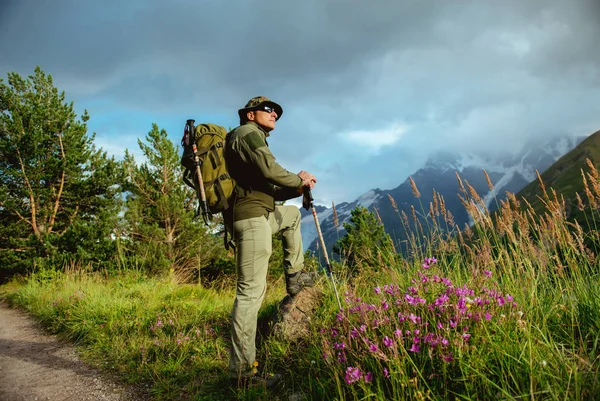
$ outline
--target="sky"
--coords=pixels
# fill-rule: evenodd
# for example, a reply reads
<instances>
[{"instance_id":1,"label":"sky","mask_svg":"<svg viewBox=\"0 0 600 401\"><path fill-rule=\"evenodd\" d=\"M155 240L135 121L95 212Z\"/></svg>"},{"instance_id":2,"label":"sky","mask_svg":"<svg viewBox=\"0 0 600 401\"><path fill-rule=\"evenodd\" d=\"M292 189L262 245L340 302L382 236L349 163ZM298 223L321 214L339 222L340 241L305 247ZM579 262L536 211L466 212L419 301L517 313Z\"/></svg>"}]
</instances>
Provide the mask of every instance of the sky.
<instances>
[{"instance_id":1,"label":"sky","mask_svg":"<svg viewBox=\"0 0 600 401\"><path fill-rule=\"evenodd\" d=\"M138 138L143 139L154 123L168 132L170 138L178 147L186 119L219 124L231 129L238 125L237 111L253 96L264 95L279 103L285 110L268 142L278 162L291 172L309 171L319 180L313 192L317 205L352 201L372 188L394 189L439 150L458 152L517 152L529 141L556 134L588 135L600 129L600 0L306 0L302 1L272 0L0 0L0 79L12 71L28 77L39 65L80 112L89 111L88 131L96 133L96 145L121 159L126 148L140 159Z\"/></svg>"}]
</instances>

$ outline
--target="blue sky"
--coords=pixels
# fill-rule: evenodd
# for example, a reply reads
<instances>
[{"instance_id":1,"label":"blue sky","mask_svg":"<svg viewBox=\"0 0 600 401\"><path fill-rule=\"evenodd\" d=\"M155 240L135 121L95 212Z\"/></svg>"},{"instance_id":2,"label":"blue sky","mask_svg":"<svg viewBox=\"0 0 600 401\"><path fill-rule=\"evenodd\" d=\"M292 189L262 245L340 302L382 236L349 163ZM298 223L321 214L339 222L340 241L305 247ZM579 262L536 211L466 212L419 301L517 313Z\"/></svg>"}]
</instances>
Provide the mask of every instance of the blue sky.
<instances>
[{"instance_id":1,"label":"blue sky","mask_svg":"<svg viewBox=\"0 0 600 401\"><path fill-rule=\"evenodd\" d=\"M238 109L252 96L264 95L280 103L285 111L269 143L278 161L291 172L306 170L316 175L318 183L313 192L317 203L351 201L371 188L392 189L401 183L438 150L482 152L519 150L530 140L556 134L589 135L600 128L600 1L596 0L477 0L308 0L304 1L228 0L104 0L5 0L0 3L0 78L13 70L26 77L39 65L80 111L89 110L89 130L97 134L96 144L121 159L126 148L139 156L137 138L143 138L155 121L178 145L186 118L236 127Z\"/></svg>"}]
</instances>

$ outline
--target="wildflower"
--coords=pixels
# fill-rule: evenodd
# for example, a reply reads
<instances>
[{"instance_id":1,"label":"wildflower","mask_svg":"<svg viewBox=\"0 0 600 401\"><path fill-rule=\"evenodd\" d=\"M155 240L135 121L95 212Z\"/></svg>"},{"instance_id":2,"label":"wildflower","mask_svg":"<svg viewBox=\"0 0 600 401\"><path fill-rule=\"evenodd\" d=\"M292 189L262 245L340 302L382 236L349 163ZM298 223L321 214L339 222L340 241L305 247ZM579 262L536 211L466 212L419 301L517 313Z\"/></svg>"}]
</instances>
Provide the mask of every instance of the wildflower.
<instances>
[{"instance_id":1,"label":"wildflower","mask_svg":"<svg viewBox=\"0 0 600 401\"><path fill-rule=\"evenodd\" d=\"M342 342L343 343L336 343L334 344L334 348L337 350L342 350L346 348L346 344Z\"/></svg>"},{"instance_id":2,"label":"wildflower","mask_svg":"<svg viewBox=\"0 0 600 401\"><path fill-rule=\"evenodd\" d=\"M492 276L492 272L489 270L484 270L484 275L489 278Z\"/></svg>"},{"instance_id":3,"label":"wildflower","mask_svg":"<svg viewBox=\"0 0 600 401\"><path fill-rule=\"evenodd\" d=\"M488 312L486 312L485 317L485 319L489 321L490 319L491 321L491 314Z\"/></svg>"},{"instance_id":4,"label":"wildflower","mask_svg":"<svg viewBox=\"0 0 600 401\"><path fill-rule=\"evenodd\" d=\"M387 347L391 347L393 344L393 340L387 336L386 335L383 339L383 344Z\"/></svg>"},{"instance_id":5,"label":"wildflower","mask_svg":"<svg viewBox=\"0 0 600 401\"><path fill-rule=\"evenodd\" d=\"M368 372L363 376L365 383L369 383L373 380L373 376L371 372Z\"/></svg>"},{"instance_id":6,"label":"wildflower","mask_svg":"<svg viewBox=\"0 0 600 401\"><path fill-rule=\"evenodd\" d=\"M449 353L441 356L443 361L448 363L453 361L453 357L452 352Z\"/></svg>"},{"instance_id":7,"label":"wildflower","mask_svg":"<svg viewBox=\"0 0 600 401\"><path fill-rule=\"evenodd\" d=\"M389 305L385 300L383 301L382 302L382 308L383 310L387 310L389 309Z\"/></svg>"},{"instance_id":8,"label":"wildflower","mask_svg":"<svg viewBox=\"0 0 600 401\"><path fill-rule=\"evenodd\" d=\"M342 313L338 313L336 316L336 317L338 321L342 321L343 320L343 316Z\"/></svg>"},{"instance_id":9,"label":"wildflower","mask_svg":"<svg viewBox=\"0 0 600 401\"><path fill-rule=\"evenodd\" d=\"M362 377L362 373L359 368L352 367L348 367L346 371L345 380L348 385L353 383L357 381Z\"/></svg>"},{"instance_id":10,"label":"wildflower","mask_svg":"<svg viewBox=\"0 0 600 401\"><path fill-rule=\"evenodd\" d=\"M410 352L414 352L416 353L420 351L420 346L415 343L414 342L409 350Z\"/></svg>"},{"instance_id":11,"label":"wildflower","mask_svg":"<svg viewBox=\"0 0 600 401\"><path fill-rule=\"evenodd\" d=\"M337 359L339 363L343 363L347 362L347 358L345 352L343 351L339 351L337 355L338 355L338 359Z\"/></svg>"},{"instance_id":12,"label":"wildflower","mask_svg":"<svg viewBox=\"0 0 600 401\"><path fill-rule=\"evenodd\" d=\"M359 331L361 332L365 332L367 327L365 326L367 325L363 324L359 327Z\"/></svg>"},{"instance_id":13,"label":"wildflower","mask_svg":"<svg viewBox=\"0 0 600 401\"><path fill-rule=\"evenodd\" d=\"M378 351L378 348L376 344L372 343L371 343L369 347L369 351L372 353L373 353Z\"/></svg>"},{"instance_id":14,"label":"wildflower","mask_svg":"<svg viewBox=\"0 0 600 401\"><path fill-rule=\"evenodd\" d=\"M470 340L468 339L472 336L470 334L466 333L465 332L462 336L462 337L465 341Z\"/></svg>"},{"instance_id":15,"label":"wildflower","mask_svg":"<svg viewBox=\"0 0 600 401\"><path fill-rule=\"evenodd\" d=\"M387 368L384 368L383 373L385 378L389 378L390 376L389 372Z\"/></svg>"},{"instance_id":16,"label":"wildflower","mask_svg":"<svg viewBox=\"0 0 600 401\"><path fill-rule=\"evenodd\" d=\"M156 327L160 327L164 325L163 324L161 321L162 320L158 320L156 324Z\"/></svg>"},{"instance_id":17,"label":"wildflower","mask_svg":"<svg viewBox=\"0 0 600 401\"><path fill-rule=\"evenodd\" d=\"M402 335L402 331L400 329L396 329L394 332L394 335L397 337L401 337Z\"/></svg>"},{"instance_id":18,"label":"wildflower","mask_svg":"<svg viewBox=\"0 0 600 401\"><path fill-rule=\"evenodd\" d=\"M374 290L376 294L380 294L381 292L381 288L379 287L375 287Z\"/></svg>"}]
</instances>

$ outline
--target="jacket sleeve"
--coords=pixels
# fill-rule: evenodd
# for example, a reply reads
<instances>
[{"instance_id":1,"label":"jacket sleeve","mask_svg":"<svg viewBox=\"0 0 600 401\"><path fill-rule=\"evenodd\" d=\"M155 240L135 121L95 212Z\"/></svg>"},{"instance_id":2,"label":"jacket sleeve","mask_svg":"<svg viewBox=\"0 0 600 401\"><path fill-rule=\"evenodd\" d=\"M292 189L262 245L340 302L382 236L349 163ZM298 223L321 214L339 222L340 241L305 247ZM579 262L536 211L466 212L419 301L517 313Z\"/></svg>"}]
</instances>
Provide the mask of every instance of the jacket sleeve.
<instances>
[{"instance_id":1,"label":"jacket sleeve","mask_svg":"<svg viewBox=\"0 0 600 401\"><path fill-rule=\"evenodd\" d=\"M253 131L244 136L247 148L247 156L250 162L258 168L267 181L280 187L297 188L302 187L302 180L298 175L287 170L280 165L270 151L263 136L259 132Z\"/></svg>"},{"instance_id":2,"label":"jacket sleeve","mask_svg":"<svg viewBox=\"0 0 600 401\"><path fill-rule=\"evenodd\" d=\"M298 192L298 188L296 186L295 188L289 187L283 187L275 186L274 191L273 198L274 196L275 201L284 201L301 196L303 192Z\"/></svg>"}]
</instances>

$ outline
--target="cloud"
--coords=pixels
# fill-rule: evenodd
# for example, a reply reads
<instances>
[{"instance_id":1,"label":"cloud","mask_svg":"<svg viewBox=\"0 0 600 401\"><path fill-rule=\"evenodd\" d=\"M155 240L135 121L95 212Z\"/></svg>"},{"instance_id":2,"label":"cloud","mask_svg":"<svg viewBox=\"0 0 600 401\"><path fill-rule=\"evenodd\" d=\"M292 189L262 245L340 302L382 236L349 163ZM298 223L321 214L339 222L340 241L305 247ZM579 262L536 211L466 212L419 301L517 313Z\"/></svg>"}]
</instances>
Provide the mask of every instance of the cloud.
<instances>
[{"instance_id":1,"label":"cloud","mask_svg":"<svg viewBox=\"0 0 600 401\"><path fill-rule=\"evenodd\" d=\"M350 131L345 133L341 133L340 137L345 140L350 142L359 147L361 151L366 149L368 151L372 154L378 154L382 147L394 145L408 130L408 125L397 123L393 123L382 129L367 131Z\"/></svg>"},{"instance_id":2,"label":"cloud","mask_svg":"<svg viewBox=\"0 0 600 401\"><path fill-rule=\"evenodd\" d=\"M86 107L91 115L89 128L108 139L103 144L112 147L121 132L143 137L154 121L167 130L177 145L186 118L218 123L233 128L237 123L237 109L253 96L265 95L281 103L286 111L268 143L279 162L291 171L308 170L319 177L319 185L314 197L346 202L375 187L393 188L425 163L428 156L439 149L480 151L492 147L498 151L517 150L532 140L556 133L591 133L600 127L600 52L596 51L600 30L600 3L596 0L507 0L502 2L418 0L308 0L300 2L274 2L269 0L193 1L138 0L93 2L57 0L50 2L5 1L0 10L0 72L15 71L28 76L37 64L53 75L55 83L77 107Z\"/></svg>"}]
</instances>

